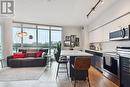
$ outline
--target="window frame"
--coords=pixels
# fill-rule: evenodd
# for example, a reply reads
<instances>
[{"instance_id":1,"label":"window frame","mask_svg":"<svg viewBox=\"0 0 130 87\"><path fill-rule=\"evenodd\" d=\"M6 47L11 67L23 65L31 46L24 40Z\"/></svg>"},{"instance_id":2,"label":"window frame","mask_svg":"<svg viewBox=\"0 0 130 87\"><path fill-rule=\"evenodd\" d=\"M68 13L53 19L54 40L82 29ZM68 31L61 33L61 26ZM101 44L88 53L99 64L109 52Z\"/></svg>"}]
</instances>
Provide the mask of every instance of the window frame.
<instances>
[{"instance_id":1,"label":"window frame","mask_svg":"<svg viewBox=\"0 0 130 87\"><path fill-rule=\"evenodd\" d=\"M49 37L48 40L49 38L49 42L48 49L50 50L49 53L51 53L52 46L51 45L52 38L51 37L51 31L61 31L61 43L62 41L62 34L63 28L61 27L57 27L49 25L51 26L44 26L44 24L42 29L42 25L39 25L29 24L34 26L36 27L25 27L27 26L24 27L24 25L27 25L25 24L18 23L19 26L15 26L17 25L13 26L12 30L14 27L18 28L16 27L21 28L21 32L23 32L24 28L27 29L30 29L28 28L36 30L36 37L35 35L36 39L36 45L33 47L37 47L37 48L41 46L37 43L39 43L38 36L39 35L38 32L40 30L48 30L49 32ZM20 42L22 47L24 43L23 42L23 38L25 37L21 37L21 41ZM44 27L48 27L48 29L44 29ZM59 28L60 29L55 29L55 28ZM14 22L14 24L15 24L15 23Z\"/></svg>"}]
</instances>

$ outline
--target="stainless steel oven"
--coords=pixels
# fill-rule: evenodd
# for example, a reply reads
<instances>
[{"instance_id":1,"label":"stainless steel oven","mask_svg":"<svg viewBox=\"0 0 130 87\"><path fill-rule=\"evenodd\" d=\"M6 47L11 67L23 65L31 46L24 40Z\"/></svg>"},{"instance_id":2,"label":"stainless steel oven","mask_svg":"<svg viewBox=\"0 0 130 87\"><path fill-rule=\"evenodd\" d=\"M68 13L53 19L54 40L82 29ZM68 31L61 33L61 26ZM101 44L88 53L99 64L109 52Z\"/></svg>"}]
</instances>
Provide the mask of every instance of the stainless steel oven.
<instances>
[{"instance_id":1,"label":"stainless steel oven","mask_svg":"<svg viewBox=\"0 0 130 87\"><path fill-rule=\"evenodd\" d=\"M103 74L109 79L118 85L119 85L120 73L119 60L119 55L115 52L106 52L108 53L104 53L103 56ZM115 81L116 79L116 83Z\"/></svg>"},{"instance_id":2,"label":"stainless steel oven","mask_svg":"<svg viewBox=\"0 0 130 87\"><path fill-rule=\"evenodd\" d=\"M109 53L104 53L103 58L103 68L105 72L107 72L113 76L117 78L119 78L119 55L117 53L107 52Z\"/></svg>"}]
</instances>

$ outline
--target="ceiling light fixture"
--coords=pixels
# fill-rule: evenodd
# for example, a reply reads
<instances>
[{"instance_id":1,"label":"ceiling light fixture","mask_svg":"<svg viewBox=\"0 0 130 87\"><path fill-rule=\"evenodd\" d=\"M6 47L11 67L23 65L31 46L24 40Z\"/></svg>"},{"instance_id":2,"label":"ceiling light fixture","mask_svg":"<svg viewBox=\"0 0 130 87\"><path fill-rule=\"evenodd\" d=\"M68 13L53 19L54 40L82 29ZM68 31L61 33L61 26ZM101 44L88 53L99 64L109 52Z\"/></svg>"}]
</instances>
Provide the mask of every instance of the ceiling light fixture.
<instances>
[{"instance_id":1,"label":"ceiling light fixture","mask_svg":"<svg viewBox=\"0 0 130 87\"><path fill-rule=\"evenodd\" d=\"M95 14L95 10L100 3L103 4L105 2L103 0L99 0L89 12L87 15L87 19L91 13L94 12Z\"/></svg>"},{"instance_id":2,"label":"ceiling light fixture","mask_svg":"<svg viewBox=\"0 0 130 87\"><path fill-rule=\"evenodd\" d=\"M104 4L104 2L105 1L101 0L101 4Z\"/></svg>"},{"instance_id":3,"label":"ceiling light fixture","mask_svg":"<svg viewBox=\"0 0 130 87\"><path fill-rule=\"evenodd\" d=\"M27 32L19 32L18 35L18 37L22 37L27 36Z\"/></svg>"}]
</instances>

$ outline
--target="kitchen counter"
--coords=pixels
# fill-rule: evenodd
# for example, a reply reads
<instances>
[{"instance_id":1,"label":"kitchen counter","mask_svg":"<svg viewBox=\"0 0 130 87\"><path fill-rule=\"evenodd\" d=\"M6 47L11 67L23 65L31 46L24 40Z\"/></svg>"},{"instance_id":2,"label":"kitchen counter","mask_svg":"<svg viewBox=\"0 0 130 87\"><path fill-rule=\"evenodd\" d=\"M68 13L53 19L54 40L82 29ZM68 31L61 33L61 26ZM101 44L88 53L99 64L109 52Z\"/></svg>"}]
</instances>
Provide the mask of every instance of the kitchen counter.
<instances>
[{"instance_id":1,"label":"kitchen counter","mask_svg":"<svg viewBox=\"0 0 130 87\"><path fill-rule=\"evenodd\" d=\"M70 75L71 80L74 80L74 78L78 80L86 80L86 74L87 76L86 71L87 70L81 70L77 72L78 74L77 73L75 77L74 73L75 73L73 69L72 65L74 65L75 59L77 56L81 56L79 57L83 56L81 57L85 56L85 58L92 58L93 56L94 55L86 52L75 50L61 50L61 56L69 56L69 75L70 73L69 77Z\"/></svg>"},{"instance_id":2,"label":"kitchen counter","mask_svg":"<svg viewBox=\"0 0 130 87\"><path fill-rule=\"evenodd\" d=\"M97 50L86 49L86 50L95 52L100 53L105 53L105 51L101 51Z\"/></svg>"},{"instance_id":3,"label":"kitchen counter","mask_svg":"<svg viewBox=\"0 0 130 87\"><path fill-rule=\"evenodd\" d=\"M100 51L87 49L86 48L85 52L88 53L95 55L103 56L103 53L106 53L104 51Z\"/></svg>"},{"instance_id":4,"label":"kitchen counter","mask_svg":"<svg viewBox=\"0 0 130 87\"><path fill-rule=\"evenodd\" d=\"M92 54L80 51L76 50L61 50L61 56L91 56L89 57L94 56Z\"/></svg>"},{"instance_id":5,"label":"kitchen counter","mask_svg":"<svg viewBox=\"0 0 130 87\"><path fill-rule=\"evenodd\" d=\"M88 51L98 53L103 53L101 54L106 53L116 53L116 51L106 51L100 50L102 51L96 50L87 49L84 51Z\"/></svg>"}]
</instances>

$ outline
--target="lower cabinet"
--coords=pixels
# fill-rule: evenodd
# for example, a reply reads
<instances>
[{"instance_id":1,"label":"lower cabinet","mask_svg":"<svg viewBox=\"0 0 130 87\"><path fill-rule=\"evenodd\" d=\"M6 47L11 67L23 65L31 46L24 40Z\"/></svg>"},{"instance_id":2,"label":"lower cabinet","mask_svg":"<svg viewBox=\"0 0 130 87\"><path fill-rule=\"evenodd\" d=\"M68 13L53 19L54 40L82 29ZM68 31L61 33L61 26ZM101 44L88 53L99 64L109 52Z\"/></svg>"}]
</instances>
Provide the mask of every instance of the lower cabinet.
<instances>
[{"instance_id":1,"label":"lower cabinet","mask_svg":"<svg viewBox=\"0 0 130 87\"><path fill-rule=\"evenodd\" d=\"M104 54L101 53L88 50L84 51L91 54L93 54L93 57L91 59L91 66L92 66L98 70L102 72L103 68L103 59L102 55Z\"/></svg>"},{"instance_id":2,"label":"lower cabinet","mask_svg":"<svg viewBox=\"0 0 130 87\"><path fill-rule=\"evenodd\" d=\"M94 55L91 59L91 66L95 67L95 60Z\"/></svg>"},{"instance_id":3,"label":"lower cabinet","mask_svg":"<svg viewBox=\"0 0 130 87\"><path fill-rule=\"evenodd\" d=\"M120 60L120 87L130 87L130 58L121 57Z\"/></svg>"},{"instance_id":4,"label":"lower cabinet","mask_svg":"<svg viewBox=\"0 0 130 87\"><path fill-rule=\"evenodd\" d=\"M95 67L97 69L102 72L103 68L103 59L102 54L98 55L94 55Z\"/></svg>"}]
</instances>

